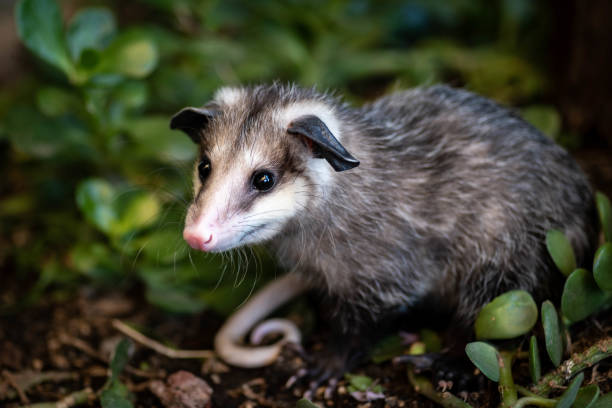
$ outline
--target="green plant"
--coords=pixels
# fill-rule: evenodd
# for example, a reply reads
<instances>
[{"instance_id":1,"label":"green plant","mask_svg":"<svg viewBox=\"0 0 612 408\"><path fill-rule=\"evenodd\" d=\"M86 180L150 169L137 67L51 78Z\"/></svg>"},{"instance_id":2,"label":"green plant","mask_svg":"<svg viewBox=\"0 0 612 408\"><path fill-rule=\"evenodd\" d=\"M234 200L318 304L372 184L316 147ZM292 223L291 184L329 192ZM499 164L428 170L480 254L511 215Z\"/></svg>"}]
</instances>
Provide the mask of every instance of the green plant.
<instances>
[{"instance_id":1,"label":"green plant","mask_svg":"<svg viewBox=\"0 0 612 408\"><path fill-rule=\"evenodd\" d=\"M538 341L535 335L530 336L528 353L521 352L519 347L500 349L493 344L483 341L470 342L466 347L466 354L475 366L490 380L498 383L501 396L501 408L519 408L527 406L556 407L595 407L601 401L611 399L610 394L602 395L596 384L581 387L585 376L581 371L612 355L612 338L603 339L580 354L575 354L569 359L562 363L567 345L571 325L612 306L612 244L605 229L612 214L610 203L605 195L598 193L596 197L600 220L607 240L599 248L594 257L593 272L576 267L575 255L569 241L562 232L553 229L547 233L546 244L551 257L566 279L561 299L560 314L551 301L542 302L540 316L546 353L555 369L542 377L542 366ZM499 296L482 308L475 322L476 337L480 340L512 339L529 333L537 322L538 312L535 302L526 291L511 291ZM529 367L532 383L531 390L515 384L512 369L514 359L527 356L529 360ZM446 401L430 387L425 395L445 406L459 406L455 400ZM561 386L570 381L569 385L563 394L555 398L548 397L554 386Z\"/></svg>"}]
</instances>

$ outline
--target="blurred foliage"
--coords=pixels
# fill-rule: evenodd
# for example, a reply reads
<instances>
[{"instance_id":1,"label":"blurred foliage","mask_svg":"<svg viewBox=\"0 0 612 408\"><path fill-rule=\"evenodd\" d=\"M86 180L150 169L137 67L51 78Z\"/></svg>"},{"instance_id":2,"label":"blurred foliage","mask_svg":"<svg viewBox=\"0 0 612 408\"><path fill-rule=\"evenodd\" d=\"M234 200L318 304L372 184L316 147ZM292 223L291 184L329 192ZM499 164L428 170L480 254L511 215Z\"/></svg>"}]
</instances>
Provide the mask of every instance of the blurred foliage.
<instances>
[{"instance_id":1,"label":"blurred foliage","mask_svg":"<svg viewBox=\"0 0 612 408\"><path fill-rule=\"evenodd\" d=\"M15 81L0 90L0 151L3 185L0 189L0 232L8 244L2 253L3 264L26 286L35 276L27 301L35 301L42 293L66 293L82 284L112 288L127 288L136 282L144 283L148 300L173 312L194 312L209 306L226 313L234 309L262 279L259 272L273 269L264 252L257 250L259 260L245 254L233 254L234 265L227 266L218 256L208 256L188 250L181 237L182 221L190 195L191 162L196 150L189 139L168 129L169 116L185 105L203 105L218 86L280 80L338 90L354 103L400 88L442 82L465 87L507 104L521 106L527 118L554 138L562 136L558 111L544 103L549 86L541 67L541 51L546 47L548 10L529 0L376 1L372 0L294 1L143 0L135 2L67 2L63 11L54 0L20 0L14 12L20 39L29 51L29 67Z\"/></svg>"}]
</instances>

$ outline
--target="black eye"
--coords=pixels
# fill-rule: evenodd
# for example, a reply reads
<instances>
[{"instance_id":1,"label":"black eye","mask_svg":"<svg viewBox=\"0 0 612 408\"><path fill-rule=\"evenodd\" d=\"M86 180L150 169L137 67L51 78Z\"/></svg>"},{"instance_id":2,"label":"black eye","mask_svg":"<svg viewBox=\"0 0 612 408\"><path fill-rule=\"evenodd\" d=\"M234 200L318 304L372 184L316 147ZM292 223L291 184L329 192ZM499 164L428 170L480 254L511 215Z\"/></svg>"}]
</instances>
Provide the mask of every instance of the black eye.
<instances>
[{"instance_id":1,"label":"black eye","mask_svg":"<svg viewBox=\"0 0 612 408\"><path fill-rule=\"evenodd\" d=\"M207 157L203 156L201 161L198 165L198 169L199 177L202 183L207 179L211 171L211 165L210 161Z\"/></svg>"},{"instance_id":2,"label":"black eye","mask_svg":"<svg viewBox=\"0 0 612 408\"><path fill-rule=\"evenodd\" d=\"M263 192L268 191L274 186L275 182L274 175L269 171L258 171L253 175L252 180L252 185L255 189Z\"/></svg>"}]
</instances>

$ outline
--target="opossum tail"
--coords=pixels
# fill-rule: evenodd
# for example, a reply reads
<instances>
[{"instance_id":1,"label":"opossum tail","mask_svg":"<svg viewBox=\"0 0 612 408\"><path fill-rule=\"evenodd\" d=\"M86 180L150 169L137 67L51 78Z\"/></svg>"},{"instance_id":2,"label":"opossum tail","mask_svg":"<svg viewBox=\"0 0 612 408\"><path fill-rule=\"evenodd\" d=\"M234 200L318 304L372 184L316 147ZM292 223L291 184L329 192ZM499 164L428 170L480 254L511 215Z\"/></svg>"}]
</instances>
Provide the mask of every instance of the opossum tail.
<instances>
[{"instance_id":1,"label":"opossum tail","mask_svg":"<svg viewBox=\"0 0 612 408\"><path fill-rule=\"evenodd\" d=\"M284 344L289 342L300 343L301 339L301 334L299 330L291 321L284 319L273 319L262 322L253 330L250 339L252 344L258 344L267 333L282 333L282 338L274 344L268 346L254 347L246 346L239 344L255 323L283 304L306 290L307 286L296 274L290 273L270 283L262 289L242 307L230 317L216 334L214 344L216 353L227 363L236 366L246 368L253 368L265 366L273 363L279 355Z\"/></svg>"}]
</instances>

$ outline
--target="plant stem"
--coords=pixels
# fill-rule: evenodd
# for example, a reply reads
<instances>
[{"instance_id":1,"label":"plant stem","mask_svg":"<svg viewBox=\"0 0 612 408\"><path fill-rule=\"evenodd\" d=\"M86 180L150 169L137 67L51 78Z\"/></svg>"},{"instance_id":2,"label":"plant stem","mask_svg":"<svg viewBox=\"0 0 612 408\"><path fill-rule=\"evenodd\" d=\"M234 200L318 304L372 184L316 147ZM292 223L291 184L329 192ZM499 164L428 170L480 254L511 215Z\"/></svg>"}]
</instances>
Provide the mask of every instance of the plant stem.
<instances>
[{"instance_id":1,"label":"plant stem","mask_svg":"<svg viewBox=\"0 0 612 408\"><path fill-rule=\"evenodd\" d=\"M571 358L562 363L556 370L546 375L534 386L530 389L536 394L546 396L550 393L553 388L557 388L563 385L572 377L581 371L591 366L608 357L612 356L612 336L598 342L581 353L574 353Z\"/></svg>"},{"instance_id":2,"label":"plant stem","mask_svg":"<svg viewBox=\"0 0 612 408\"><path fill-rule=\"evenodd\" d=\"M543 398L543 397L532 392L528 389L522 386L518 385L516 385L517 391L522 395L528 397L532 397Z\"/></svg>"},{"instance_id":3,"label":"plant stem","mask_svg":"<svg viewBox=\"0 0 612 408\"><path fill-rule=\"evenodd\" d=\"M525 397L518 400L511 408L522 408L529 405L534 405L542 407L555 407L558 401L554 399L549 399L541 397Z\"/></svg>"},{"instance_id":4,"label":"plant stem","mask_svg":"<svg viewBox=\"0 0 612 408\"><path fill-rule=\"evenodd\" d=\"M513 406L517 401L518 397L517 392L512 375L512 364L514 352L502 351L499 354L499 364L500 370L499 389L502 399L501 408L508 408Z\"/></svg>"},{"instance_id":5,"label":"plant stem","mask_svg":"<svg viewBox=\"0 0 612 408\"><path fill-rule=\"evenodd\" d=\"M436 391L433 385L426 378L419 376L415 376L411 367L408 370L408 376L409 380L416 392L428 398L438 404L446 408L473 408L472 406L448 392L441 393Z\"/></svg>"}]
</instances>

